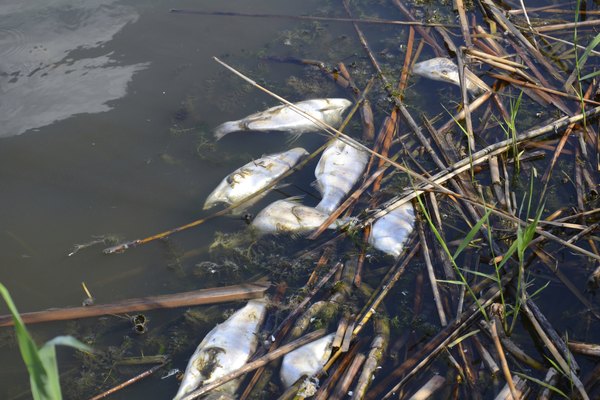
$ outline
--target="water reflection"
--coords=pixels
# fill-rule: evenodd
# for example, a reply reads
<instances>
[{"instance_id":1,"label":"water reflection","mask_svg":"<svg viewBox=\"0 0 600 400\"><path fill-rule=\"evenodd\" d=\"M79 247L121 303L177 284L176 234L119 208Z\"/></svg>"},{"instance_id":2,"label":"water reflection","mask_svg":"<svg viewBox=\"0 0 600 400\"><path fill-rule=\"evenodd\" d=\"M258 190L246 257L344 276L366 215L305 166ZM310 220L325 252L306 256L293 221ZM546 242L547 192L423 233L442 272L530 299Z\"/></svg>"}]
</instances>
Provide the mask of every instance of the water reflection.
<instances>
[{"instance_id":1,"label":"water reflection","mask_svg":"<svg viewBox=\"0 0 600 400\"><path fill-rule=\"evenodd\" d=\"M2 99L0 103L0 137L18 135L29 129L38 128L79 113L93 113L106 111L112 108L106 103L125 95L128 82L136 71L144 68L146 64L123 65L118 60L118 55L103 49L103 45L114 37L124 26L137 20L138 14L134 8L117 4L115 0L83 0L79 1L56 0L43 2L21 2L0 5L0 94Z\"/></svg>"}]
</instances>

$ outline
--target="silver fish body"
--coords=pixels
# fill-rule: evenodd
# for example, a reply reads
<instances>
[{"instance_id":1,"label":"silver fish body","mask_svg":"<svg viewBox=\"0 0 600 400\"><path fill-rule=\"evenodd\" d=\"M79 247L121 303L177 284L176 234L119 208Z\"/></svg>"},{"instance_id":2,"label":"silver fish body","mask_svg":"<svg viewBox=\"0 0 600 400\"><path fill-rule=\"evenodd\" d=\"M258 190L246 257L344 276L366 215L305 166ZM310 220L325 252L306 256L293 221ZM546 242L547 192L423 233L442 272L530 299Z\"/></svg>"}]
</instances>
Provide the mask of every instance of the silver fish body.
<instances>
[{"instance_id":1,"label":"silver fish body","mask_svg":"<svg viewBox=\"0 0 600 400\"><path fill-rule=\"evenodd\" d=\"M309 154L306 150L298 147L284 152L264 156L256 160L252 161L237 169L226 177L221 182L210 194L207 198L204 204L204 210L209 209L220 203L228 205L234 204L239 202L258 192L268 186L281 176L292 168L302 159ZM251 200L232 210L234 214L260 200L266 193L257 196Z\"/></svg>"},{"instance_id":2,"label":"silver fish body","mask_svg":"<svg viewBox=\"0 0 600 400\"><path fill-rule=\"evenodd\" d=\"M286 388L291 386L304 375L310 377L316 374L325 364L331 355L332 351L332 345L335 334L333 333L309 343L285 355L283 359L280 371L280 377L282 382Z\"/></svg>"},{"instance_id":3,"label":"silver fish body","mask_svg":"<svg viewBox=\"0 0 600 400\"><path fill-rule=\"evenodd\" d=\"M203 384L207 384L243 366L256 349L258 342L257 334L266 314L266 302L262 300L251 300L242 308L237 311L225 321L214 328L207 334L189 360L184 376L179 389L173 400L179 400ZM232 394L237 390L240 380L234 380L223 385L217 390Z\"/></svg>"},{"instance_id":4,"label":"silver fish body","mask_svg":"<svg viewBox=\"0 0 600 400\"><path fill-rule=\"evenodd\" d=\"M322 196L322 200L315 208L328 214L332 213L336 209L358 180L362 174L367 164L369 157L366 151L357 148L338 139L328 146L324 151L315 170L316 186Z\"/></svg>"},{"instance_id":5,"label":"silver fish body","mask_svg":"<svg viewBox=\"0 0 600 400\"><path fill-rule=\"evenodd\" d=\"M413 73L426 78L451 83L460 87L460 79L457 65L450 59L442 57L432 58L415 64L413 68ZM465 69L466 87L468 91L474 94L478 94L492 89L489 86L469 70Z\"/></svg>"},{"instance_id":6,"label":"silver fish body","mask_svg":"<svg viewBox=\"0 0 600 400\"><path fill-rule=\"evenodd\" d=\"M381 251L396 257L400 256L404 247L404 244L410 234L414 230L415 214L414 209L411 203L407 202L384 215L376 220L372 226L368 241L372 246Z\"/></svg>"},{"instance_id":7,"label":"silver fish body","mask_svg":"<svg viewBox=\"0 0 600 400\"><path fill-rule=\"evenodd\" d=\"M277 201L269 205L257 214L250 226L256 231L262 234L299 233L306 233L316 229L327 219L329 215L312 207L305 206L298 203L297 199L292 198ZM331 229L336 227L342 222L332 224Z\"/></svg>"},{"instance_id":8,"label":"silver fish body","mask_svg":"<svg viewBox=\"0 0 600 400\"><path fill-rule=\"evenodd\" d=\"M295 111L293 108L286 104L270 108L264 111L250 115L240 120L226 122L218 126L214 131L214 136L218 140L229 133L237 131L285 131L296 135L312 131L318 131L320 128L313 122L304 116ZM342 114L353 102L343 98L326 98L324 99L313 99L299 102L294 104L297 107L317 119L337 128L342 123Z\"/></svg>"}]
</instances>

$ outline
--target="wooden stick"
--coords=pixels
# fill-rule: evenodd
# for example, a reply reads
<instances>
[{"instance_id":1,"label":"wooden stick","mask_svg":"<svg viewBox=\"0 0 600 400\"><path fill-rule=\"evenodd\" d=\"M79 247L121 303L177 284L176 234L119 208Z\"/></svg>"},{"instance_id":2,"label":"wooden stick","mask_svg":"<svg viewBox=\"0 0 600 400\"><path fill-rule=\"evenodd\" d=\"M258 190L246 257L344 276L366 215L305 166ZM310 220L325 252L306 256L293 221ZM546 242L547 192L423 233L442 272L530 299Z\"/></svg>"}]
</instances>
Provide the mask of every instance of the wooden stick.
<instances>
[{"instance_id":1,"label":"wooden stick","mask_svg":"<svg viewBox=\"0 0 600 400\"><path fill-rule=\"evenodd\" d=\"M118 391L151 375L166 365L164 361L163 363L159 364L128 380L108 390L89 399L90 400L97 400L102 399Z\"/></svg>"},{"instance_id":2,"label":"wooden stick","mask_svg":"<svg viewBox=\"0 0 600 400\"><path fill-rule=\"evenodd\" d=\"M204 394L209 392L222 385L251 371L267 364L304 345L323 337L326 333L325 329L321 329L316 331L312 332L269 353L252 362L246 364L242 367L212 382L197 389L183 397L182 400L190 400L195 399Z\"/></svg>"},{"instance_id":3,"label":"wooden stick","mask_svg":"<svg viewBox=\"0 0 600 400\"><path fill-rule=\"evenodd\" d=\"M174 308L186 306L212 304L257 298L262 297L271 284L267 282L257 282L253 283L205 289L166 295L153 296L131 299L109 304L57 309L51 309L44 311L22 313L21 317L26 324L82 318L86 318L104 315L146 311L156 309ZM10 326L13 324L11 315L2 315L0 319L0 326Z\"/></svg>"}]
</instances>

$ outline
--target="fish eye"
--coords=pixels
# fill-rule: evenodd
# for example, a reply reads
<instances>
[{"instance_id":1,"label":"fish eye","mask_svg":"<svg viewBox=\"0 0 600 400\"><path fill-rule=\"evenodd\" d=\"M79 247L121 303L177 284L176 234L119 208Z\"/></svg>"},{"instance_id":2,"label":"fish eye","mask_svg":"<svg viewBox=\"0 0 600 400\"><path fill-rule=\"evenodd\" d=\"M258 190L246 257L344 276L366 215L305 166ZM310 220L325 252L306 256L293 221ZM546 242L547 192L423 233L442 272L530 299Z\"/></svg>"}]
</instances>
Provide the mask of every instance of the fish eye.
<instances>
[{"instance_id":1,"label":"fish eye","mask_svg":"<svg viewBox=\"0 0 600 400\"><path fill-rule=\"evenodd\" d=\"M447 70L443 70L440 72L444 75L448 75L448 71Z\"/></svg>"},{"instance_id":2,"label":"fish eye","mask_svg":"<svg viewBox=\"0 0 600 400\"><path fill-rule=\"evenodd\" d=\"M250 224L254 218L254 215L250 213L244 213L241 217L242 220L248 224Z\"/></svg>"}]
</instances>

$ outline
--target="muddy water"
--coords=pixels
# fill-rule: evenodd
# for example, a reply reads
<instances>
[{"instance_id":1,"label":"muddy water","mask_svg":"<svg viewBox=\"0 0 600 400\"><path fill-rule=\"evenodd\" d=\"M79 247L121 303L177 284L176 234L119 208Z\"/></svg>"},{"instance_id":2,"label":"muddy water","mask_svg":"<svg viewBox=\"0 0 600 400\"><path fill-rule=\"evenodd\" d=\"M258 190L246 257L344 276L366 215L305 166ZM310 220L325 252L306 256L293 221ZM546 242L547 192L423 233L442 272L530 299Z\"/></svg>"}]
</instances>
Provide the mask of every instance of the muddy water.
<instances>
[{"instance_id":1,"label":"muddy water","mask_svg":"<svg viewBox=\"0 0 600 400\"><path fill-rule=\"evenodd\" d=\"M170 1L54 0L0 5L0 281L8 287L20 311L79 305L85 296L80 283L85 282L99 303L239 282L250 278L255 271L196 274L196 265L211 258L207 251L216 231L235 232L245 228L241 220L220 218L194 229L119 255L106 256L101 251L112 240L129 240L144 237L207 215L201 211L202 202L223 176L253 158L290 147L285 136L274 134L233 134L214 144L209 134L214 126L275 104L274 100L244 84L211 60L216 55L292 99L348 95L326 80L298 66L266 62L260 56L299 56L355 65L368 65L349 25L332 23L309 23L292 20L172 14L170 8L300 15L331 11L319 1ZM166 349L158 336L177 336L184 310L149 312L149 333L136 336L128 319L113 317L30 326L38 344L60 334L70 333L105 351L113 346L114 357L164 353L174 354L173 368L183 368L196 343ZM537 284L552 283L540 296L540 302L560 315L553 322L561 331L571 327L593 342L592 325L578 320L572 309L582 308L557 280L541 267L534 269ZM108 388L144 369L112 369L110 360L102 359L103 368L97 370L68 351L60 352L65 391L90 395L99 391L93 387L79 390L85 370L104 375L87 378ZM0 329L0 399L28 398L28 378L8 329ZM460 98L457 87L414 78L405 99L411 111L444 114ZM374 52L388 65L400 67L407 29L364 26ZM113 397L126 399L167 399L175 393L178 384L173 377L163 380L156 376ZM415 267L401 285L387 310L406 324L414 319L411 313ZM297 174L293 185L282 189L284 194L304 194L304 203L316 205L310 168ZM573 201L571 185L555 186L552 210ZM204 324L191 324L197 340L223 317L219 308ZM373 95L378 122L390 108L381 92ZM317 135L306 135L293 144L312 150L324 141ZM431 301L423 306L425 324L439 325ZM370 267L381 272L391 261L376 254ZM579 260L561 254L562 266L574 271ZM76 246L105 238L106 242L84 248L70 256ZM518 197L528 190L528 179L515 183ZM364 83L370 73L355 68L350 71ZM450 236L464 237L464 227L451 226ZM579 270L572 277L581 288L586 276ZM277 192L261 204L283 197ZM532 165L543 171L544 161ZM422 58L432 56L427 47ZM524 114L535 114L537 105ZM381 11L374 1L373 12ZM357 136L360 128L351 126ZM65 398L80 398L68 393Z\"/></svg>"},{"instance_id":2,"label":"muddy water","mask_svg":"<svg viewBox=\"0 0 600 400\"><path fill-rule=\"evenodd\" d=\"M270 149L268 144L229 140L224 145L233 159L203 161L196 151L198 132L240 115L230 109L237 103L217 104L222 90L217 83L226 77L211 57L238 54L263 46L296 21L224 18L169 14L170 7L228 11L300 14L314 9L316 2L246 1L217 2L169 1L123 2L107 0L53 1L43 2L4 2L0 6L0 257L0 281L7 286L21 311L80 304L85 296L80 285L84 280L99 302L155 294L170 293L203 285L183 279L166 266L170 261L162 244L156 244L122 255L110 257L101 254L102 244L68 257L74 246L95 240L98 236L115 235L122 239L133 239L189 222L198 217L205 197L227 172ZM3 342L0 378L0 398L11 398L27 389L27 379L16 348L7 348ZM245 225L240 221L222 220L179 236L184 250L207 247L215 229L240 229ZM65 331L64 325L31 328L39 343ZM240 108L260 108L270 99L252 94ZM172 393L177 383L170 382L167 392ZM286 140L274 145L281 149Z\"/></svg>"}]
</instances>

